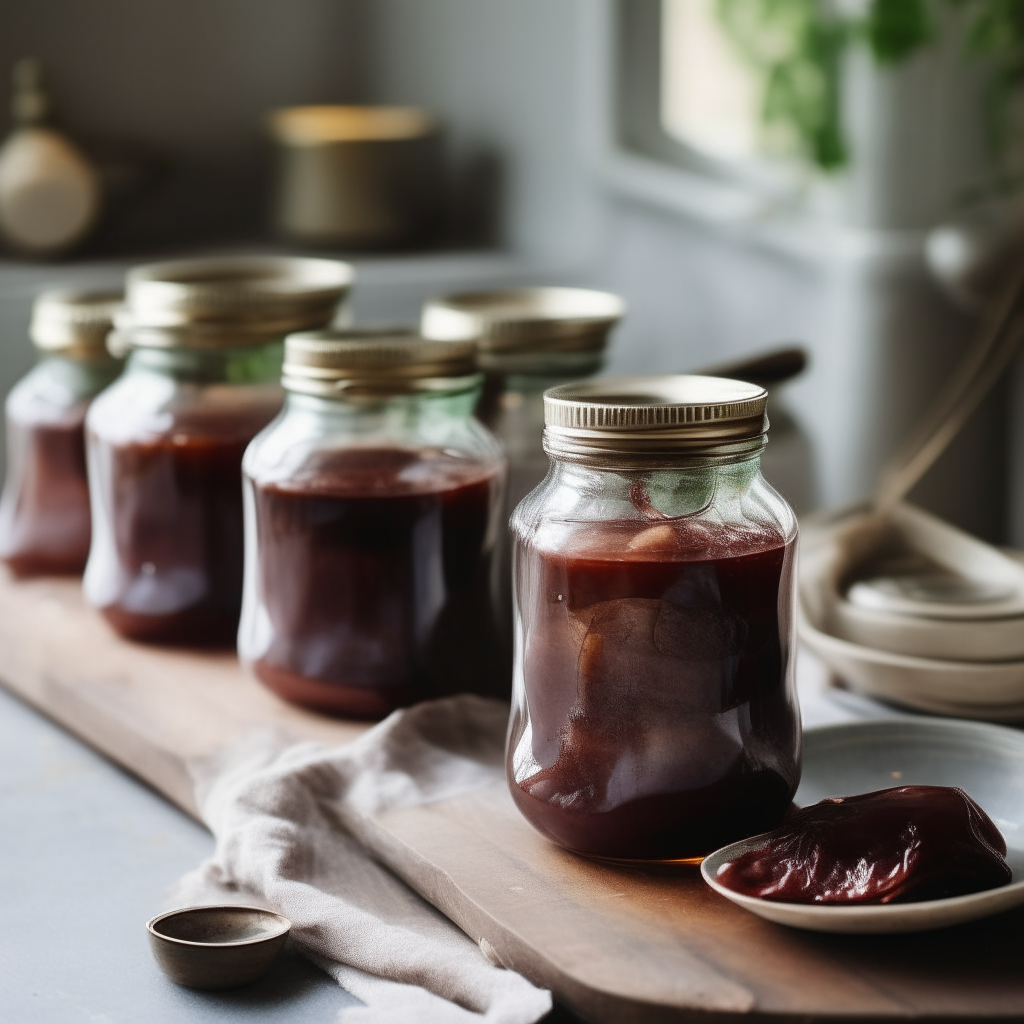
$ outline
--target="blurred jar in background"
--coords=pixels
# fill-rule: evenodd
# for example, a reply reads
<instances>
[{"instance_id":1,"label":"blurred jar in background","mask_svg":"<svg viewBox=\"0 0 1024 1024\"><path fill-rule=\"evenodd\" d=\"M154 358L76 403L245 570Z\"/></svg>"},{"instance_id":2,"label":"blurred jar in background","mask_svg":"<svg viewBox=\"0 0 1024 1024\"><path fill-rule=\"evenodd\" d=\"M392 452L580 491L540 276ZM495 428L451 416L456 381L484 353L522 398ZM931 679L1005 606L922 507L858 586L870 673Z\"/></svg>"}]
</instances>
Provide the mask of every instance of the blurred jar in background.
<instances>
[{"instance_id":1,"label":"blurred jar in background","mask_svg":"<svg viewBox=\"0 0 1024 1024\"><path fill-rule=\"evenodd\" d=\"M283 381L288 394L284 413L251 443L244 459L246 507L246 585L238 654L262 682L283 698L308 707L350 716L377 717L420 699L466 690L493 694L507 692L508 674L500 659L494 601L492 561L499 524L506 462L497 440L472 416L481 385L472 342L427 341L408 331L384 328L299 334L287 338Z\"/></svg>"},{"instance_id":2,"label":"blurred jar in background","mask_svg":"<svg viewBox=\"0 0 1024 1024\"><path fill-rule=\"evenodd\" d=\"M477 415L504 444L509 460L509 477L499 542L498 572L504 644L511 649L511 537L506 525L515 506L545 478L550 464L542 443L544 426L543 393L550 387L592 376L602 369L609 332L624 315L625 302L614 294L575 288L540 287L494 291L468 292L438 297L425 303L420 326L425 338L478 338L479 362L486 379Z\"/></svg>"},{"instance_id":3,"label":"blurred jar in background","mask_svg":"<svg viewBox=\"0 0 1024 1024\"><path fill-rule=\"evenodd\" d=\"M573 851L604 857L646 860L695 860L727 842L773 828L788 808L800 778L801 726L794 685L793 596L797 523L790 507L763 479L759 465L767 425L763 387L706 376L603 379L555 388L547 393L545 444L553 465L545 481L518 506L512 518L516 565L516 659L507 766L509 786L519 810L543 834Z\"/></svg>"},{"instance_id":4,"label":"blurred jar in background","mask_svg":"<svg viewBox=\"0 0 1024 1024\"><path fill-rule=\"evenodd\" d=\"M503 441L509 458L509 485L506 501L508 514L546 475L550 464L541 444L544 426L543 392L550 387L592 376L602 368L609 332L626 312L623 300L614 294L582 289L549 287L460 293L436 298L425 304L420 325L424 337L439 339L478 338L479 364L485 375L485 387L476 415Z\"/></svg>"},{"instance_id":5,"label":"blurred jar in background","mask_svg":"<svg viewBox=\"0 0 1024 1024\"><path fill-rule=\"evenodd\" d=\"M93 519L93 538L84 580L86 598L126 638L160 643L229 645L235 637L241 605L243 546L241 462L245 446L279 411L284 397L279 384L284 336L291 331L330 324L353 279L350 266L336 261L286 258L182 260L136 268L128 274L125 306L110 345L130 352L124 375L94 401L87 418L87 448Z\"/></svg>"},{"instance_id":6,"label":"blurred jar in background","mask_svg":"<svg viewBox=\"0 0 1024 1024\"><path fill-rule=\"evenodd\" d=\"M105 343L122 296L120 292L51 291L38 296L33 309L30 336L42 356L32 371L12 388L6 402L8 473L0 502L0 556L16 575L79 574L85 567L90 541L90 515L83 422L91 399L119 374L122 364L109 355Z\"/></svg>"}]
</instances>

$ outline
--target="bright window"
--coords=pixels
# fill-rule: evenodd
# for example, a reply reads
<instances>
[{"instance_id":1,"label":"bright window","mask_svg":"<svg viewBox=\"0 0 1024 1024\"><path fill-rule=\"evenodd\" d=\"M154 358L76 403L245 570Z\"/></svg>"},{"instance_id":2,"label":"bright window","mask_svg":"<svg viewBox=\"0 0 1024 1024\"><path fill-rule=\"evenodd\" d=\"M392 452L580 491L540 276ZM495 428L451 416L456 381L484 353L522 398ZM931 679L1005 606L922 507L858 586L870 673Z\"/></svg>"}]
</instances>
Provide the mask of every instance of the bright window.
<instances>
[{"instance_id":1,"label":"bright window","mask_svg":"<svg viewBox=\"0 0 1024 1024\"><path fill-rule=\"evenodd\" d=\"M716 15L716 0L662 0L661 21L661 90L660 105L661 125L667 135L688 147L712 157L729 160L748 160L759 155L761 89L756 77L743 62L723 30Z\"/></svg>"}]
</instances>

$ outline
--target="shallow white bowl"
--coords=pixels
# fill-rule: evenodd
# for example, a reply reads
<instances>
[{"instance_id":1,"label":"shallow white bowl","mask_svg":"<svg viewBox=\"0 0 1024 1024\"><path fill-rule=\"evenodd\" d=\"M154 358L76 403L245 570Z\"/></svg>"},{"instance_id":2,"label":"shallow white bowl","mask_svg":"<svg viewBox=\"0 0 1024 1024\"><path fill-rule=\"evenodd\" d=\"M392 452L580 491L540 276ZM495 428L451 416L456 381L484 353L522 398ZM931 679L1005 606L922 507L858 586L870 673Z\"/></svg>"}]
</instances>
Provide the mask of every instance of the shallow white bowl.
<instances>
[{"instance_id":1,"label":"shallow white bowl","mask_svg":"<svg viewBox=\"0 0 1024 1024\"><path fill-rule=\"evenodd\" d=\"M1024 733L995 726L952 720L914 719L909 717L810 729L805 734L804 777L795 800L801 807L827 797L869 792L898 785L928 785L961 786L994 819L1006 839L1013 880L1006 886L971 895L913 903L860 906L820 906L780 902L745 896L718 884L715 877L721 865L764 841L758 836L717 850L702 861L701 872L708 884L729 900L766 919L806 930L841 933L894 933L929 930L964 923L1024 905Z\"/></svg>"},{"instance_id":2,"label":"shallow white bowl","mask_svg":"<svg viewBox=\"0 0 1024 1024\"><path fill-rule=\"evenodd\" d=\"M810 623L803 608L798 616L799 637L838 676L856 690L889 701L939 714L997 722L1012 723L1024 721L1024 661L985 663L931 659L896 654L852 643L824 632Z\"/></svg>"},{"instance_id":3,"label":"shallow white bowl","mask_svg":"<svg viewBox=\"0 0 1024 1024\"><path fill-rule=\"evenodd\" d=\"M1024 617L958 620L929 618L865 608L854 604L836 592L829 624L834 635L849 642L911 657L984 663L1019 660L1024 659Z\"/></svg>"},{"instance_id":4,"label":"shallow white bowl","mask_svg":"<svg viewBox=\"0 0 1024 1024\"><path fill-rule=\"evenodd\" d=\"M903 645L930 651L929 657L884 648L902 646L895 635L905 624L906 617L857 609L840 599L839 582L873 542L871 522L861 509L809 523L803 532L797 623L799 638L851 687L877 697L934 713L1001 722L1024 721L1024 659L990 660L979 658L979 650L994 640L995 633L1015 630L1018 621L1024 634L1024 620L980 620L918 618ZM992 569L992 578L1003 582L1024 568L1006 556L910 506L901 506L898 514L906 530L919 530L933 553L944 543L975 570L983 563ZM852 632L839 621L847 611L859 616L857 623L865 626L865 616L873 615L874 632L858 633L858 638L874 640L868 645L837 634ZM949 657L959 649L961 658Z\"/></svg>"}]
</instances>

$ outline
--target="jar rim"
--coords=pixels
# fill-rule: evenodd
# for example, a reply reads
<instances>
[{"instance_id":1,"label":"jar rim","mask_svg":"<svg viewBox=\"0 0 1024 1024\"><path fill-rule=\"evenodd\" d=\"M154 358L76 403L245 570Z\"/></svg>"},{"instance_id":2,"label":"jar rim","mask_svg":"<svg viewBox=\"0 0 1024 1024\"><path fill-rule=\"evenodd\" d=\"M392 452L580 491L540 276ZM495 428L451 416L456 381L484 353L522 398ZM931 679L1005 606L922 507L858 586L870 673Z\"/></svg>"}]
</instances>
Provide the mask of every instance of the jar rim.
<instances>
[{"instance_id":1,"label":"jar rim","mask_svg":"<svg viewBox=\"0 0 1024 1024\"><path fill-rule=\"evenodd\" d=\"M612 468L639 464L643 466L693 464L695 460L715 462L741 460L763 449L768 428L766 412L767 391L758 385L729 379L691 375L602 378L553 387L544 393L544 450L553 457Z\"/></svg>"},{"instance_id":2,"label":"jar rim","mask_svg":"<svg viewBox=\"0 0 1024 1024\"><path fill-rule=\"evenodd\" d=\"M115 318L115 347L198 348L250 347L280 339L292 332L321 327L333 321L339 303L351 289L355 269L342 261L305 257L257 256L190 259L142 265L128 271L124 305Z\"/></svg>"},{"instance_id":3,"label":"jar rim","mask_svg":"<svg viewBox=\"0 0 1024 1024\"><path fill-rule=\"evenodd\" d=\"M473 387L480 379L476 364L476 342L426 339L410 327L382 325L343 329L299 332L286 337L282 382L286 390L330 398L342 398L356 393L385 395L424 391L449 391Z\"/></svg>"},{"instance_id":4,"label":"jar rim","mask_svg":"<svg viewBox=\"0 0 1024 1024\"><path fill-rule=\"evenodd\" d=\"M37 349L44 352L84 358L107 357L106 340L113 327L114 318L125 297L123 291L110 289L96 290L54 289L39 293L33 305L29 334Z\"/></svg>"},{"instance_id":5,"label":"jar rim","mask_svg":"<svg viewBox=\"0 0 1024 1024\"><path fill-rule=\"evenodd\" d=\"M604 350L610 330L624 316L626 308L623 299L614 293L579 288L557 287L529 287L513 289L469 291L436 296L424 305L421 317L421 331L429 338L477 338L482 354L577 352L599 352Z\"/></svg>"}]
</instances>

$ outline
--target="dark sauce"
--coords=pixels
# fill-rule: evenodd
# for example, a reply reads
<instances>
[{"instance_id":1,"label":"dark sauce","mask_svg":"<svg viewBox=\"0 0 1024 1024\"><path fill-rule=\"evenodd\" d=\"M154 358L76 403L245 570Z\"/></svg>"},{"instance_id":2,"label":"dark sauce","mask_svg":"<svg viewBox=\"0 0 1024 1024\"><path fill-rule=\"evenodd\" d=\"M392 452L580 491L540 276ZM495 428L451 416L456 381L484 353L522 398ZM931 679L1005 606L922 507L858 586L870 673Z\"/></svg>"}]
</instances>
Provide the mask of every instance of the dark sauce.
<instances>
[{"instance_id":1,"label":"dark sauce","mask_svg":"<svg viewBox=\"0 0 1024 1024\"><path fill-rule=\"evenodd\" d=\"M733 891L770 900L806 903L847 905L921 901L969 894L1009 884L1012 872L1005 860L1006 844L998 829L981 807L959 788L928 786L905 786L857 796L825 800L793 813L784 826L769 835L761 846L720 867L716 880Z\"/></svg>"},{"instance_id":2,"label":"dark sauce","mask_svg":"<svg viewBox=\"0 0 1024 1024\"><path fill-rule=\"evenodd\" d=\"M8 429L12 432L11 447L20 450L12 457L0 521L0 555L16 576L75 575L82 573L88 555L91 529L84 435L84 422L88 401L82 401L56 414L50 412L24 420L17 419L8 411Z\"/></svg>"},{"instance_id":3,"label":"dark sauce","mask_svg":"<svg viewBox=\"0 0 1024 1024\"><path fill-rule=\"evenodd\" d=\"M270 407L232 416L199 416L176 424L172 433L151 439L111 444L96 438L102 477L109 479L109 503L115 562L102 572L114 580L115 596L100 609L119 634L129 639L171 645L234 646L241 607L243 571L243 527L241 459L250 440L273 416L277 408Z\"/></svg>"},{"instance_id":4,"label":"dark sauce","mask_svg":"<svg viewBox=\"0 0 1024 1024\"><path fill-rule=\"evenodd\" d=\"M680 520L660 522L625 521L581 524L551 550L521 544L517 556L520 587L532 603L522 610L525 648L522 668L531 732L513 720L508 769L511 792L521 812L545 835L573 851L614 858L671 860L698 857L727 842L771 828L781 820L799 783L801 726L791 687L790 650L793 549L774 529Z\"/></svg>"},{"instance_id":5,"label":"dark sauce","mask_svg":"<svg viewBox=\"0 0 1024 1024\"><path fill-rule=\"evenodd\" d=\"M283 698L304 706L349 716L378 717L417 700L462 691L494 693L504 688L491 581L493 515L500 493L500 468L434 450L354 449L320 453L307 461L293 480L254 486L259 585L272 633L268 649L252 665L259 679Z\"/></svg>"}]
</instances>

